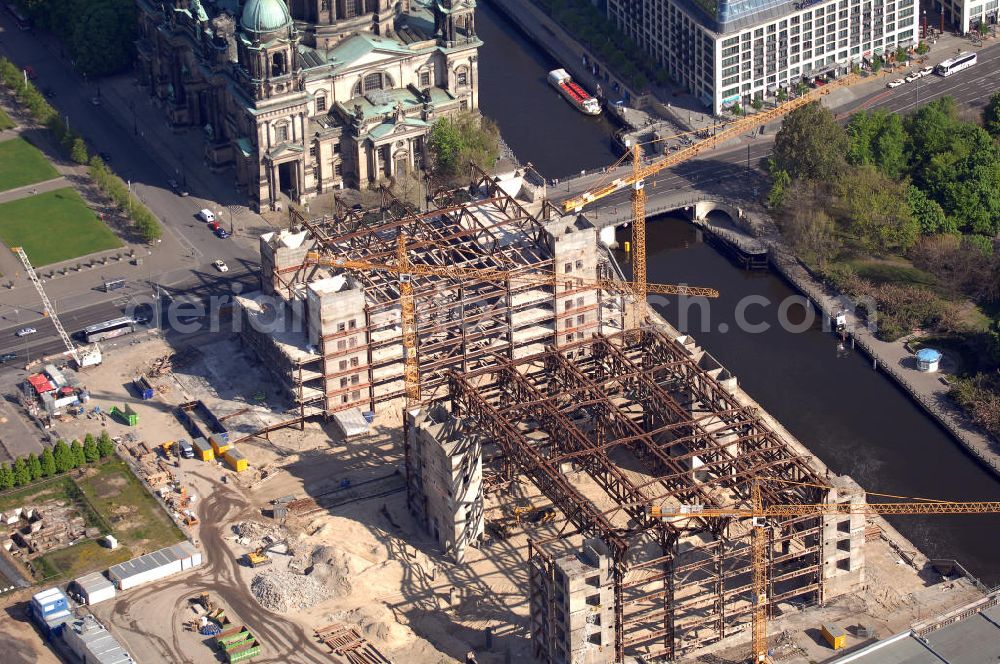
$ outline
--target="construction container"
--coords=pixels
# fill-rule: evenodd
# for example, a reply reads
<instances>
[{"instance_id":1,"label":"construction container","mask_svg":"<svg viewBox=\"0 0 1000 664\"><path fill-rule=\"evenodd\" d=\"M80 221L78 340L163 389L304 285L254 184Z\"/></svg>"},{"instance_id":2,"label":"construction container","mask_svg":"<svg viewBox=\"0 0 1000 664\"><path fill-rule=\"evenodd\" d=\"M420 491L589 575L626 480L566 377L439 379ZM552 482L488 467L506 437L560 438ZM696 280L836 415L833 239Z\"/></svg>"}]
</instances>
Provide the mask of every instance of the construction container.
<instances>
[{"instance_id":1,"label":"construction container","mask_svg":"<svg viewBox=\"0 0 1000 664\"><path fill-rule=\"evenodd\" d=\"M214 451L210 443L205 438L197 437L192 442L195 452L195 457L203 461L213 461L215 457Z\"/></svg>"},{"instance_id":2,"label":"construction container","mask_svg":"<svg viewBox=\"0 0 1000 664\"><path fill-rule=\"evenodd\" d=\"M222 456L231 469L237 472L242 472L246 470L248 466L247 459L238 449L231 448Z\"/></svg>"},{"instance_id":3,"label":"construction container","mask_svg":"<svg viewBox=\"0 0 1000 664\"><path fill-rule=\"evenodd\" d=\"M226 657L228 662L232 663L249 660L261 654L261 646L256 639L251 639L240 644L238 648L226 651Z\"/></svg>"},{"instance_id":4,"label":"construction container","mask_svg":"<svg viewBox=\"0 0 1000 664\"><path fill-rule=\"evenodd\" d=\"M220 648L225 649L230 646L235 645L251 637L250 633L244 625L221 632L216 639L216 641Z\"/></svg>"},{"instance_id":5,"label":"construction container","mask_svg":"<svg viewBox=\"0 0 1000 664\"><path fill-rule=\"evenodd\" d=\"M846 632L841 628L835 625L825 624L821 626L821 633L833 650L838 650L846 646Z\"/></svg>"},{"instance_id":6,"label":"construction container","mask_svg":"<svg viewBox=\"0 0 1000 664\"><path fill-rule=\"evenodd\" d=\"M136 426L138 422L138 416L127 404L123 410L114 405L109 412L112 417L113 418L129 426Z\"/></svg>"},{"instance_id":7,"label":"construction container","mask_svg":"<svg viewBox=\"0 0 1000 664\"><path fill-rule=\"evenodd\" d=\"M222 457L227 451L231 449L231 446L228 440L214 434L209 437L209 441L216 457Z\"/></svg>"},{"instance_id":8,"label":"construction container","mask_svg":"<svg viewBox=\"0 0 1000 664\"><path fill-rule=\"evenodd\" d=\"M151 400L154 396L154 390L145 375L141 375L132 382L141 399L146 400Z\"/></svg>"}]
</instances>

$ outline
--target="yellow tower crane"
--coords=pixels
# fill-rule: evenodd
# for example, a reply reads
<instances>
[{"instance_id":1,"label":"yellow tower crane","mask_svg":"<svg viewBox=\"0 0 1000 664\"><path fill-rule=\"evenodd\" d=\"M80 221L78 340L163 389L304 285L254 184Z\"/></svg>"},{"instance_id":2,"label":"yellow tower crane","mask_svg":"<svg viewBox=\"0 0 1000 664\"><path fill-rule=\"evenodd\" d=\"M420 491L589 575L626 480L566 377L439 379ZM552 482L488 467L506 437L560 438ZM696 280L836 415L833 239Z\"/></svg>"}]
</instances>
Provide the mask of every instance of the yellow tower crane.
<instances>
[{"instance_id":1,"label":"yellow tower crane","mask_svg":"<svg viewBox=\"0 0 1000 664\"><path fill-rule=\"evenodd\" d=\"M404 381L408 403L414 404L420 401L420 389L417 353L417 334L413 284L413 277L434 276L458 281L465 280L499 283L507 282L543 286L561 286L567 289L591 289L626 295L635 292L636 286L633 282L625 282L609 279L580 277L541 272L523 273L516 270L429 265L410 262L405 235L399 234L395 264L383 263L329 256L318 252L308 252L304 263L350 270L379 271L397 275L399 280L404 354ZM717 298L720 292L711 288L651 283L643 285L644 291L667 295L681 295Z\"/></svg>"},{"instance_id":2,"label":"yellow tower crane","mask_svg":"<svg viewBox=\"0 0 1000 664\"><path fill-rule=\"evenodd\" d=\"M646 290L646 275L645 180L665 169L693 158L701 152L740 135L747 131L776 119L827 94L833 89L850 85L861 79L857 75L851 74L824 86L812 90L773 108L749 115L728 124L711 136L683 148L643 166L641 145L637 143L631 149L632 171L628 176L620 177L565 200L562 204L564 212L579 212L590 203L627 188L631 189L632 225L632 261L634 288L632 292L640 303L645 302ZM608 168L615 169L621 160Z\"/></svg>"},{"instance_id":3,"label":"yellow tower crane","mask_svg":"<svg viewBox=\"0 0 1000 664\"><path fill-rule=\"evenodd\" d=\"M682 519L724 517L750 518L752 522L751 552L753 600L752 623L752 663L757 664L769 662L767 644L767 580L765 523L768 518L785 517L853 515L857 514L888 515L965 514L1000 513L1000 501L966 502L938 501L925 499L878 503L840 503L763 505L759 479L751 484L751 506L747 508L718 508L699 505L663 506L650 506L650 516L654 518Z\"/></svg>"}]
</instances>

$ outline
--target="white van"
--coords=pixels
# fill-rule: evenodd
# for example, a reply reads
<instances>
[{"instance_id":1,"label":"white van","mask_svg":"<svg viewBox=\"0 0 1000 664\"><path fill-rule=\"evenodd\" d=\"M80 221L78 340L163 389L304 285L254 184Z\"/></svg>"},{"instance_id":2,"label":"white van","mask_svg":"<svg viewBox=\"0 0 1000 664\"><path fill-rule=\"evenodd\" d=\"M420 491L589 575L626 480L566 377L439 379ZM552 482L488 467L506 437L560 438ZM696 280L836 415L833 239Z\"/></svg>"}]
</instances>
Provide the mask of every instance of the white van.
<instances>
[{"instance_id":1,"label":"white van","mask_svg":"<svg viewBox=\"0 0 1000 664\"><path fill-rule=\"evenodd\" d=\"M211 223L215 221L215 217L213 212L207 209L203 209L199 211L198 215L203 221L207 223Z\"/></svg>"},{"instance_id":2,"label":"white van","mask_svg":"<svg viewBox=\"0 0 1000 664\"><path fill-rule=\"evenodd\" d=\"M194 450L192 445L188 441L184 440L178 440L178 446L181 457L187 459L194 459Z\"/></svg>"}]
</instances>

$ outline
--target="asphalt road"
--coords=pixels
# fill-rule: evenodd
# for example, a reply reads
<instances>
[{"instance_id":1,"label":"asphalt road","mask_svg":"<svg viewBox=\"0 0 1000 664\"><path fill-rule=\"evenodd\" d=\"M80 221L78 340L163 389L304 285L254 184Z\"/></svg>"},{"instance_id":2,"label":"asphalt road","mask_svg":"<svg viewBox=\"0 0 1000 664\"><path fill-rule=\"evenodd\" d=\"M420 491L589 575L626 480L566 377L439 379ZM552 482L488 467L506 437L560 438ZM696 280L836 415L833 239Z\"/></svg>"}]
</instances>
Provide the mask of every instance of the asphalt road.
<instances>
[{"instance_id":1,"label":"asphalt road","mask_svg":"<svg viewBox=\"0 0 1000 664\"><path fill-rule=\"evenodd\" d=\"M846 122L851 113L864 109L908 113L934 99L944 96L952 96L959 106L984 107L991 95L1000 90L1000 44L979 50L979 64L945 78L933 74L893 89L882 88L832 110ZM662 172L647 181L647 196L655 194L655 188L684 189L696 189L712 194L735 198L751 196L754 186L761 192L766 183L758 167L763 159L770 155L777 127L773 126L767 134L750 140L750 170L747 169L747 144L707 152L697 158ZM596 207L627 205L630 197L629 189L605 197ZM568 197L566 193L556 191L556 198Z\"/></svg>"},{"instance_id":2,"label":"asphalt road","mask_svg":"<svg viewBox=\"0 0 1000 664\"><path fill-rule=\"evenodd\" d=\"M160 315L158 320L153 307L155 300L152 289L124 294L112 301L68 311L58 315L69 335L73 336L87 326L127 314L148 318L152 322L144 328L153 329L157 323L168 339L209 329L213 322L207 304L205 316L194 315L191 308L179 308L179 304L197 302L210 303L213 296L221 306L230 302L233 292L249 292L256 289L259 282L256 270L245 269L227 273L225 277L217 274L201 273L191 276L182 283L160 289ZM14 320L13 307L0 304L0 320L5 327L0 328L0 354L15 353L18 359L7 362L8 369L22 369L27 362L42 356L63 352L65 348L51 323L34 321L29 324L20 323ZM27 326L35 327L38 333L17 338L16 331ZM183 332L174 329L173 320L186 324ZM60 308L58 300L53 303L58 313Z\"/></svg>"}]
</instances>

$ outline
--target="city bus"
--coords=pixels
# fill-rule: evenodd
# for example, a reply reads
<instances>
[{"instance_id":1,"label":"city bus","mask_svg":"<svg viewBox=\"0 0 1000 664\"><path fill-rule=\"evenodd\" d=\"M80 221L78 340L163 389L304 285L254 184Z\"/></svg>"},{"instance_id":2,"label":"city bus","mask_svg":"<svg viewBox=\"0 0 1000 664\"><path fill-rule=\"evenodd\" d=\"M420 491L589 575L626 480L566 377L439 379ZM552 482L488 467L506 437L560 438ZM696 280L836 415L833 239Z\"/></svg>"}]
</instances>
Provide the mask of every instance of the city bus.
<instances>
[{"instance_id":1,"label":"city bus","mask_svg":"<svg viewBox=\"0 0 1000 664\"><path fill-rule=\"evenodd\" d=\"M87 343L91 343L121 336L135 332L135 323L134 319L127 317L121 317L92 325L87 327L82 330L81 335Z\"/></svg>"},{"instance_id":2,"label":"city bus","mask_svg":"<svg viewBox=\"0 0 1000 664\"><path fill-rule=\"evenodd\" d=\"M977 64L978 58L977 53L964 52L953 58L945 60L935 67L935 73L941 76L946 77L952 74Z\"/></svg>"}]
</instances>

